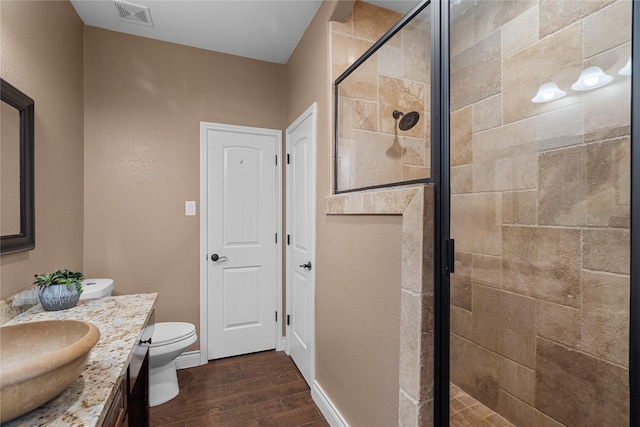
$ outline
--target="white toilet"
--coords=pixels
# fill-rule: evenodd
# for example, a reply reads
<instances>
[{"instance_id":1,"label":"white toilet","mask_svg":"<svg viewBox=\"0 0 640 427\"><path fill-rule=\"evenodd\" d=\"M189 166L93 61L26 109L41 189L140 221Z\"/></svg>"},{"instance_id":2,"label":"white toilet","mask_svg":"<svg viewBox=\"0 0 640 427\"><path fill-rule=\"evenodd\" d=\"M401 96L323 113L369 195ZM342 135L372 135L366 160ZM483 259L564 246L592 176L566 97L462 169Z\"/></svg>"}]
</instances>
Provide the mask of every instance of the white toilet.
<instances>
[{"instance_id":1,"label":"white toilet","mask_svg":"<svg viewBox=\"0 0 640 427\"><path fill-rule=\"evenodd\" d=\"M81 282L83 290L80 296L80 300L98 298L106 296L111 296L112 292L114 288L114 280L107 278L97 278L95 279L86 279Z\"/></svg>"},{"instance_id":2,"label":"white toilet","mask_svg":"<svg viewBox=\"0 0 640 427\"><path fill-rule=\"evenodd\" d=\"M171 400L179 394L179 388L176 371L175 359L197 340L196 330L193 324L182 322L161 322L156 324L151 340L149 355L150 372L149 385L149 405L153 407Z\"/></svg>"},{"instance_id":3,"label":"white toilet","mask_svg":"<svg viewBox=\"0 0 640 427\"><path fill-rule=\"evenodd\" d=\"M150 376L149 381L149 406L156 406L166 402L177 396L179 392L175 363L175 359L179 356L192 344L197 340L194 324L179 322L161 322L155 324L149 351ZM102 278L96 279L86 279L82 281L83 291L79 299L87 299L98 298L111 295L114 288L114 279Z\"/></svg>"}]
</instances>

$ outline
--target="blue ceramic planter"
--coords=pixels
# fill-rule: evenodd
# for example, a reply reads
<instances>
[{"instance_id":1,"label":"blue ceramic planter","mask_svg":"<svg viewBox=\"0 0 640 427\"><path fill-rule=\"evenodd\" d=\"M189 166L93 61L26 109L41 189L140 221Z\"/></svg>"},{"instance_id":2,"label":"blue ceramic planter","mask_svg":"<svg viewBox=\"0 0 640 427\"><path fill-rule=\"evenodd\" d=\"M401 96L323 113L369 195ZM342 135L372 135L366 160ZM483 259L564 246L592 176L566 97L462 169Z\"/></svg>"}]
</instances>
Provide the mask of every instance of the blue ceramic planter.
<instances>
[{"instance_id":1,"label":"blue ceramic planter","mask_svg":"<svg viewBox=\"0 0 640 427\"><path fill-rule=\"evenodd\" d=\"M40 301L44 309L48 311L54 311L67 309L75 306L80 298L80 292L79 294L74 283L68 288L65 284L61 285L52 285L45 287L40 287L38 293Z\"/></svg>"}]
</instances>

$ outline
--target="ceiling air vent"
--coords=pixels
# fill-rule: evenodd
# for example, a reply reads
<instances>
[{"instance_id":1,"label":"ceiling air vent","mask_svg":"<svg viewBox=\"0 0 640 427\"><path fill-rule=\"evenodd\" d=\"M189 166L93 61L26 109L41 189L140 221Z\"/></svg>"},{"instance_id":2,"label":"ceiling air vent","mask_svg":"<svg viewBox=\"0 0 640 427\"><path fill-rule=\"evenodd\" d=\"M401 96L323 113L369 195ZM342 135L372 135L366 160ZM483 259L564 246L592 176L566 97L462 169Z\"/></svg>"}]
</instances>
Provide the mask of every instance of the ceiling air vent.
<instances>
[{"instance_id":1,"label":"ceiling air vent","mask_svg":"<svg viewBox=\"0 0 640 427\"><path fill-rule=\"evenodd\" d=\"M153 25L149 9L148 7L133 4L119 1L114 1L114 5L117 16L124 22L133 23L144 25L149 27L153 27Z\"/></svg>"}]
</instances>

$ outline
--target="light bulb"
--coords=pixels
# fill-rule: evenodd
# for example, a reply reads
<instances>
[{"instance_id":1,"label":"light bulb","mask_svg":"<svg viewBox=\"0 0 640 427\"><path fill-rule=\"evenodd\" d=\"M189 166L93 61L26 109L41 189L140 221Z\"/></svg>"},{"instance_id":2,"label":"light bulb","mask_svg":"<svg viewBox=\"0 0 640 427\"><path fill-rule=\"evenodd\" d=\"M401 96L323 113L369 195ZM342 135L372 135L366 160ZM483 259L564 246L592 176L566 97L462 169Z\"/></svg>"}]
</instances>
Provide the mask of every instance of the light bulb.
<instances>
[{"instance_id":1,"label":"light bulb","mask_svg":"<svg viewBox=\"0 0 640 427\"><path fill-rule=\"evenodd\" d=\"M595 85L598 83L599 79L599 77L597 76L592 76L584 79L584 83L585 85L590 87Z\"/></svg>"},{"instance_id":2,"label":"light bulb","mask_svg":"<svg viewBox=\"0 0 640 427\"><path fill-rule=\"evenodd\" d=\"M561 98L567 93L559 89L556 83L552 82L547 82L540 86L536 95L531 101L535 103L539 103L548 102Z\"/></svg>"},{"instance_id":3,"label":"light bulb","mask_svg":"<svg viewBox=\"0 0 640 427\"><path fill-rule=\"evenodd\" d=\"M632 73L632 60L630 55L629 58L625 65L618 73L620 75L631 75Z\"/></svg>"},{"instance_id":4,"label":"light bulb","mask_svg":"<svg viewBox=\"0 0 640 427\"><path fill-rule=\"evenodd\" d=\"M586 69L581 73L577 81L571 85L571 89L578 91L583 91L595 89L604 86L612 81L613 77L604 73L600 67L594 66Z\"/></svg>"}]
</instances>

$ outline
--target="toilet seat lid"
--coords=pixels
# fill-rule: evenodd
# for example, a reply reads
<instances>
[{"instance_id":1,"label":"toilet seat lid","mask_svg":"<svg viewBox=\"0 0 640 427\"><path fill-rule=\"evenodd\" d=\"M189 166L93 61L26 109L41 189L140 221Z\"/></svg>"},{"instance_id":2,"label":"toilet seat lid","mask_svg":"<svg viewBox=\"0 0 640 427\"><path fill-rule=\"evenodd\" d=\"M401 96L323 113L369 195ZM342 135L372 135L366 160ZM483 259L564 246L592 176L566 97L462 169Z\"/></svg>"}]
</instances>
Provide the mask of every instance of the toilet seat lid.
<instances>
[{"instance_id":1,"label":"toilet seat lid","mask_svg":"<svg viewBox=\"0 0 640 427\"><path fill-rule=\"evenodd\" d=\"M189 337L195 334L195 327L193 324L184 322L161 322L154 325L154 332L153 332L151 345L152 347L157 346L164 345L179 341Z\"/></svg>"}]
</instances>

